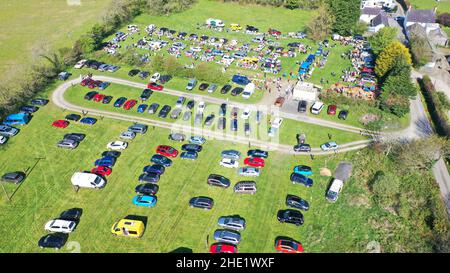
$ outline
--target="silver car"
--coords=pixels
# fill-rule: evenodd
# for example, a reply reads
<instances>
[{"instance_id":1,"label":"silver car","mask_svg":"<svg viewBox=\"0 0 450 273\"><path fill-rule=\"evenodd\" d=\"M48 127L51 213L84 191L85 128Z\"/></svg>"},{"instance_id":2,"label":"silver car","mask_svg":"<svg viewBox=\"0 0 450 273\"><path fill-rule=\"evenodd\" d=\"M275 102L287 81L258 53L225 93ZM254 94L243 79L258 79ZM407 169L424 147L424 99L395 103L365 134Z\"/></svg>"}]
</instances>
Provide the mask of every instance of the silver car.
<instances>
[{"instance_id":1,"label":"silver car","mask_svg":"<svg viewBox=\"0 0 450 273\"><path fill-rule=\"evenodd\" d=\"M132 140L133 139L136 137L136 133L129 131L124 131L126 132L122 132L119 137L122 139Z\"/></svg>"},{"instance_id":2,"label":"silver car","mask_svg":"<svg viewBox=\"0 0 450 273\"><path fill-rule=\"evenodd\" d=\"M179 141L181 142L185 140L186 138L187 137L183 134L179 133L173 133L169 135L169 139L175 141Z\"/></svg>"},{"instance_id":3,"label":"silver car","mask_svg":"<svg viewBox=\"0 0 450 273\"><path fill-rule=\"evenodd\" d=\"M173 119L177 119L180 115L182 111L180 108L178 108L174 109L171 113L170 118Z\"/></svg>"},{"instance_id":4,"label":"silver car","mask_svg":"<svg viewBox=\"0 0 450 273\"><path fill-rule=\"evenodd\" d=\"M213 93L217 88L218 86L215 84L211 84L207 90L209 93Z\"/></svg>"},{"instance_id":5,"label":"silver car","mask_svg":"<svg viewBox=\"0 0 450 273\"><path fill-rule=\"evenodd\" d=\"M202 123L203 118L203 114L201 113L197 113L195 116L194 125L201 125Z\"/></svg>"},{"instance_id":6,"label":"silver car","mask_svg":"<svg viewBox=\"0 0 450 273\"><path fill-rule=\"evenodd\" d=\"M216 230L214 233L214 239L219 242L230 243L236 245L240 243L241 237L241 236L238 232L229 230Z\"/></svg>"},{"instance_id":7,"label":"silver car","mask_svg":"<svg viewBox=\"0 0 450 273\"><path fill-rule=\"evenodd\" d=\"M244 219L237 216L223 216L218 219L218 225L222 227L222 228L234 230L239 231L245 229L245 226L246 224Z\"/></svg>"},{"instance_id":8,"label":"silver car","mask_svg":"<svg viewBox=\"0 0 450 273\"><path fill-rule=\"evenodd\" d=\"M0 125L0 135L7 137L11 137L16 135L19 131L19 129L5 125Z\"/></svg>"},{"instance_id":9,"label":"silver car","mask_svg":"<svg viewBox=\"0 0 450 273\"><path fill-rule=\"evenodd\" d=\"M258 177L260 174L260 169L252 167L243 167L238 169L238 175L242 176L251 177Z\"/></svg>"},{"instance_id":10,"label":"silver car","mask_svg":"<svg viewBox=\"0 0 450 273\"><path fill-rule=\"evenodd\" d=\"M63 139L57 143L57 147L61 148L70 149L76 149L79 144L80 143L72 139Z\"/></svg>"},{"instance_id":11,"label":"silver car","mask_svg":"<svg viewBox=\"0 0 450 273\"><path fill-rule=\"evenodd\" d=\"M187 121L191 119L192 112L188 111L187 111L183 114L183 118L181 118L185 121Z\"/></svg>"}]
</instances>

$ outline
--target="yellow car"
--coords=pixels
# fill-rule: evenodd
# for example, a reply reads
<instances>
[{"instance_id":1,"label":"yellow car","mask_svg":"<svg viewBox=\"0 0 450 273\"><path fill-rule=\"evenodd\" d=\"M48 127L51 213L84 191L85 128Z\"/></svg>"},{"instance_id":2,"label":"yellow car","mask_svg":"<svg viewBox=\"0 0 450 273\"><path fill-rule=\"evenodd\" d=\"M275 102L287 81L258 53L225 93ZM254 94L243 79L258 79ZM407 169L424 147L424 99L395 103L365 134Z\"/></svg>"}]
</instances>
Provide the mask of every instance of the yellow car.
<instances>
[{"instance_id":1,"label":"yellow car","mask_svg":"<svg viewBox=\"0 0 450 273\"><path fill-rule=\"evenodd\" d=\"M145 230L145 226L143 222L142 221L129 219L124 218L115 223L112 227L111 231L113 235L117 235L130 237L134 237L139 238L143 236Z\"/></svg>"},{"instance_id":2,"label":"yellow car","mask_svg":"<svg viewBox=\"0 0 450 273\"><path fill-rule=\"evenodd\" d=\"M241 26L238 24L230 24L230 26L231 30L236 31L242 30L242 26Z\"/></svg>"}]
</instances>

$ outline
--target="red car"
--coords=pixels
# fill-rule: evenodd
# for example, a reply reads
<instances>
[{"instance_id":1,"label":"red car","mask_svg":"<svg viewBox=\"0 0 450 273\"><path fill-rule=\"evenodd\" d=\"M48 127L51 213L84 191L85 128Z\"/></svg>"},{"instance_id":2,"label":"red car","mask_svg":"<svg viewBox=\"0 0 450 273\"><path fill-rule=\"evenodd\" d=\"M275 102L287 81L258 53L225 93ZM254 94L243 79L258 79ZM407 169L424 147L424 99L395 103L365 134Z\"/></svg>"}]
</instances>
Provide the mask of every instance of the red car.
<instances>
[{"instance_id":1,"label":"red car","mask_svg":"<svg viewBox=\"0 0 450 273\"><path fill-rule=\"evenodd\" d=\"M222 243L217 243L210 246L210 253L237 253L237 248L235 245Z\"/></svg>"},{"instance_id":2,"label":"red car","mask_svg":"<svg viewBox=\"0 0 450 273\"><path fill-rule=\"evenodd\" d=\"M93 89L99 86L102 82L103 81L98 81L92 80L88 85L89 88L92 89Z\"/></svg>"},{"instance_id":3,"label":"red car","mask_svg":"<svg viewBox=\"0 0 450 273\"><path fill-rule=\"evenodd\" d=\"M133 99L126 101L123 107L125 110L129 110L137 104L137 101Z\"/></svg>"},{"instance_id":4,"label":"red car","mask_svg":"<svg viewBox=\"0 0 450 273\"><path fill-rule=\"evenodd\" d=\"M103 176L107 176L111 174L112 170L112 168L104 166L99 166L92 169L91 172L92 173Z\"/></svg>"},{"instance_id":5,"label":"red car","mask_svg":"<svg viewBox=\"0 0 450 273\"><path fill-rule=\"evenodd\" d=\"M329 105L327 110L327 114L330 115L335 115L337 110L337 106L335 105Z\"/></svg>"},{"instance_id":6,"label":"red car","mask_svg":"<svg viewBox=\"0 0 450 273\"><path fill-rule=\"evenodd\" d=\"M147 89L150 89L154 91L161 91L163 90L163 86L161 85L159 85L155 83L149 83L147 87L149 88Z\"/></svg>"},{"instance_id":7,"label":"red car","mask_svg":"<svg viewBox=\"0 0 450 273\"><path fill-rule=\"evenodd\" d=\"M252 157L248 157L244 159L244 164L250 166L260 168L265 166L265 163L263 158Z\"/></svg>"},{"instance_id":8,"label":"red car","mask_svg":"<svg viewBox=\"0 0 450 273\"><path fill-rule=\"evenodd\" d=\"M164 156L171 157L177 157L178 153L178 151L174 148L170 146L166 145L159 145L156 150L156 154L157 153Z\"/></svg>"},{"instance_id":9,"label":"red car","mask_svg":"<svg viewBox=\"0 0 450 273\"><path fill-rule=\"evenodd\" d=\"M275 248L277 252L286 253L302 253L304 250L301 244L291 239L278 239L275 244Z\"/></svg>"},{"instance_id":10,"label":"red car","mask_svg":"<svg viewBox=\"0 0 450 273\"><path fill-rule=\"evenodd\" d=\"M70 123L68 121L64 120L57 120L53 122L52 125L53 127L62 128L66 128Z\"/></svg>"},{"instance_id":11,"label":"red car","mask_svg":"<svg viewBox=\"0 0 450 273\"><path fill-rule=\"evenodd\" d=\"M90 78L86 78L82 80L80 84L82 85L80 86L86 86L90 85L93 80Z\"/></svg>"},{"instance_id":12,"label":"red car","mask_svg":"<svg viewBox=\"0 0 450 273\"><path fill-rule=\"evenodd\" d=\"M104 99L105 95L101 94L96 94L93 99L93 101L98 102L102 101Z\"/></svg>"},{"instance_id":13,"label":"red car","mask_svg":"<svg viewBox=\"0 0 450 273\"><path fill-rule=\"evenodd\" d=\"M269 29L268 32L270 35L279 36L281 35L281 32L275 29Z\"/></svg>"}]
</instances>

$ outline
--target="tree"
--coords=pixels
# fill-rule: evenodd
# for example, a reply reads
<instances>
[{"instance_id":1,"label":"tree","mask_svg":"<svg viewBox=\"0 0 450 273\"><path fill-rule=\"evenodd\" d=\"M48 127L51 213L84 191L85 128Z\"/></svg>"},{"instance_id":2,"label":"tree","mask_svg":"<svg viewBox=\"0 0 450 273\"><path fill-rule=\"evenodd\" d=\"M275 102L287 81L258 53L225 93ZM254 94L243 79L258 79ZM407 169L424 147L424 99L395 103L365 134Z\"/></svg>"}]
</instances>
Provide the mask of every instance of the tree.
<instances>
[{"instance_id":1,"label":"tree","mask_svg":"<svg viewBox=\"0 0 450 273\"><path fill-rule=\"evenodd\" d=\"M409 100L407 97L393 93L386 92L382 92L380 96L380 106L381 110L392 113L393 114L399 117L402 117L408 113L409 113L409 104L410 106Z\"/></svg>"},{"instance_id":2,"label":"tree","mask_svg":"<svg viewBox=\"0 0 450 273\"><path fill-rule=\"evenodd\" d=\"M78 47L84 53L82 54L90 53L94 51L96 47L95 42L95 40L91 37L87 35L85 35L79 38L75 43L75 47Z\"/></svg>"},{"instance_id":3,"label":"tree","mask_svg":"<svg viewBox=\"0 0 450 273\"><path fill-rule=\"evenodd\" d=\"M379 78L384 77L387 72L391 69L394 63L397 58L403 58L410 66L412 62L411 57L408 49L404 45L397 41L396 41L389 44L379 55L376 60L375 72Z\"/></svg>"},{"instance_id":4,"label":"tree","mask_svg":"<svg viewBox=\"0 0 450 273\"><path fill-rule=\"evenodd\" d=\"M286 0L284 4L284 7L288 8L286 9L291 9L291 10L299 8L300 2L300 0Z\"/></svg>"},{"instance_id":5,"label":"tree","mask_svg":"<svg viewBox=\"0 0 450 273\"><path fill-rule=\"evenodd\" d=\"M327 0L331 13L336 20L333 25L333 30L341 35L351 35L355 34L355 28L359 20L360 14L360 0Z\"/></svg>"},{"instance_id":6,"label":"tree","mask_svg":"<svg viewBox=\"0 0 450 273\"><path fill-rule=\"evenodd\" d=\"M321 5L318 10L316 14L311 20L306 27L306 31L308 35L308 37L315 41L324 40L331 32L332 26L334 22L334 17L330 13L328 9L325 5Z\"/></svg>"},{"instance_id":7,"label":"tree","mask_svg":"<svg viewBox=\"0 0 450 273\"><path fill-rule=\"evenodd\" d=\"M177 58L176 58L173 56L168 56L164 61L164 71L170 75L175 76L183 76L183 68L182 64L178 62Z\"/></svg>"},{"instance_id":8,"label":"tree","mask_svg":"<svg viewBox=\"0 0 450 273\"><path fill-rule=\"evenodd\" d=\"M164 67L165 59L163 55L161 54L156 54L151 60L150 65L150 69L151 71L160 72L164 71Z\"/></svg>"},{"instance_id":9,"label":"tree","mask_svg":"<svg viewBox=\"0 0 450 273\"><path fill-rule=\"evenodd\" d=\"M395 28L389 27L384 27L375 34L373 36L369 37L369 40L372 50L376 56L377 55L396 39L397 31Z\"/></svg>"},{"instance_id":10,"label":"tree","mask_svg":"<svg viewBox=\"0 0 450 273\"><path fill-rule=\"evenodd\" d=\"M411 33L410 38L410 44L411 52L413 59L415 65L419 67L424 65L430 61L431 61L433 55L431 46L429 45L427 40L423 35L419 35L415 33Z\"/></svg>"},{"instance_id":11,"label":"tree","mask_svg":"<svg viewBox=\"0 0 450 273\"><path fill-rule=\"evenodd\" d=\"M450 13L446 13L448 12L440 14L439 14L437 19L438 23L439 23L444 26L446 27L450 27Z\"/></svg>"},{"instance_id":12,"label":"tree","mask_svg":"<svg viewBox=\"0 0 450 273\"><path fill-rule=\"evenodd\" d=\"M374 176L374 178L369 183L369 187L374 195L375 201L380 205L384 207L393 207L397 206L398 202L398 197L401 187L400 189L401 182L399 178L394 174L390 172L386 173L382 171L378 171Z\"/></svg>"},{"instance_id":13,"label":"tree","mask_svg":"<svg viewBox=\"0 0 450 273\"><path fill-rule=\"evenodd\" d=\"M412 97L417 94L417 90L416 86L412 83L411 78L411 67L404 58L399 58L399 57L394 60L393 66L389 72L388 72L382 85L383 92L393 94L399 95L407 97Z\"/></svg>"}]
</instances>

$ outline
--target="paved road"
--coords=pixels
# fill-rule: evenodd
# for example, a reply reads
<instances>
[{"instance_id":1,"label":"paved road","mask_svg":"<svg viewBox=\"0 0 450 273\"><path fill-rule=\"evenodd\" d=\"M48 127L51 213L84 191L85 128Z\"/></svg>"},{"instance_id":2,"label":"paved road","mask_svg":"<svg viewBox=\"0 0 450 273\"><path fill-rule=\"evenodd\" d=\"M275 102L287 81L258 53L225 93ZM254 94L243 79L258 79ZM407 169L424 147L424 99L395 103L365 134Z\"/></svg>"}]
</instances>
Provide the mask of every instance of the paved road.
<instances>
[{"instance_id":1,"label":"paved road","mask_svg":"<svg viewBox=\"0 0 450 273\"><path fill-rule=\"evenodd\" d=\"M64 98L64 92L73 85L79 83L80 79L78 78L61 84L53 93L52 96L52 102L58 106L71 111L80 112L87 112L91 115L111 118L126 121L143 123L149 125L169 129L178 132L183 132L189 134L201 134L207 137L212 137L216 139L230 141L236 143L246 144L263 148L272 151L277 151L290 154L300 154L293 151L292 146L281 144L274 142L268 142L244 136L237 135L230 133L221 132L208 130L178 123L171 123L162 121L158 121L142 117L131 116L129 115L94 109L83 107L69 103ZM361 149L366 147L373 141L369 139L370 140L365 140L348 143L340 145L340 149L336 151L323 151L318 148L313 148L311 154L316 155L322 155L338 153ZM135 83L107 77L109 81L114 80L113 82L125 84L130 86L141 87L142 84ZM95 77L98 79L106 80L107 78ZM171 92L180 92L178 91L168 91ZM182 91L181 94L186 95Z\"/></svg>"}]
</instances>

